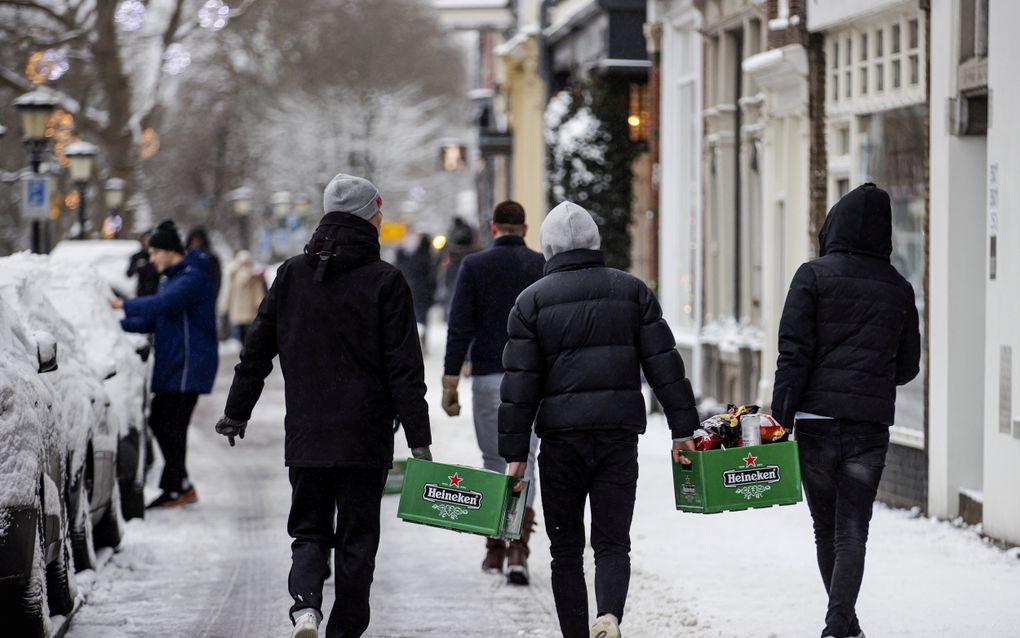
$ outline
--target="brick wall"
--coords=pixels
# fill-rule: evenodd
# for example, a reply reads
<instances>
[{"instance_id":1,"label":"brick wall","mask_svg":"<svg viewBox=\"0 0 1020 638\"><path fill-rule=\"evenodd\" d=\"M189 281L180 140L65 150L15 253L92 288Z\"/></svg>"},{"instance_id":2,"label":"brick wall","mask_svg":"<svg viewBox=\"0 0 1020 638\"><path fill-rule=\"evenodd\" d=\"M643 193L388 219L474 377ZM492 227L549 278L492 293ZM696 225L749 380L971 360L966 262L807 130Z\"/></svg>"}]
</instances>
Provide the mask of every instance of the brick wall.
<instances>
[{"instance_id":1,"label":"brick wall","mask_svg":"<svg viewBox=\"0 0 1020 638\"><path fill-rule=\"evenodd\" d=\"M919 507L924 512L927 508L928 480L928 457L925 451L891 443L888 453L883 478L878 490L878 500L891 506L904 508Z\"/></svg>"}]
</instances>

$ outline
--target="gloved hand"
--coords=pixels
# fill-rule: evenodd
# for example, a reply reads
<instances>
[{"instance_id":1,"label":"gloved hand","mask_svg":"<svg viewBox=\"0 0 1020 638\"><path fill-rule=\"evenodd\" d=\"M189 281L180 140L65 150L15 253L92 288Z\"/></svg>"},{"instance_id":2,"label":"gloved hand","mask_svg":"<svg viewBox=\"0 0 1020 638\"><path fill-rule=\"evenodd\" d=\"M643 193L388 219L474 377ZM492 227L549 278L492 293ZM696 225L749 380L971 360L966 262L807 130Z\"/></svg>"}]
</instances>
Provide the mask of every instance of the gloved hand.
<instances>
[{"instance_id":1,"label":"gloved hand","mask_svg":"<svg viewBox=\"0 0 1020 638\"><path fill-rule=\"evenodd\" d=\"M411 451L413 458L421 460L432 461L432 457L429 446L420 447L412 448Z\"/></svg>"},{"instance_id":2,"label":"gloved hand","mask_svg":"<svg viewBox=\"0 0 1020 638\"><path fill-rule=\"evenodd\" d=\"M228 438L230 446L235 446L235 437L244 438L245 432L247 425L247 421L239 421L223 416L218 422L215 427L216 432Z\"/></svg>"},{"instance_id":3,"label":"gloved hand","mask_svg":"<svg viewBox=\"0 0 1020 638\"><path fill-rule=\"evenodd\" d=\"M458 388L459 376L455 375L444 375L442 379L442 389L443 387L441 406L448 416L454 417L460 414L461 408L459 401Z\"/></svg>"}]
</instances>

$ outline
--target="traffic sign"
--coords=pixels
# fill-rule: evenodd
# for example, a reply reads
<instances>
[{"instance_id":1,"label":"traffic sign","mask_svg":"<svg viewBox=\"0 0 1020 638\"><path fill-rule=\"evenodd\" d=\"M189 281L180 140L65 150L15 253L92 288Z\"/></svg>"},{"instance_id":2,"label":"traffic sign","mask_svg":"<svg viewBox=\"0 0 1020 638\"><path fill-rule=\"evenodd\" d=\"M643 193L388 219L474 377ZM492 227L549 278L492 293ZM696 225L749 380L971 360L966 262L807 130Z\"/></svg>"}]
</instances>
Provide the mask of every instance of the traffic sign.
<instances>
[{"instance_id":1,"label":"traffic sign","mask_svg":"<svg viewBox=\"0 0 1020 638\"><path fill-rule=\"evenodd\" d=\"M49 179L41 176L29 176L22 179L22 202L21 215L24 220L45 220L50 218L51 188Z\"/></svg>"}]
</instances>

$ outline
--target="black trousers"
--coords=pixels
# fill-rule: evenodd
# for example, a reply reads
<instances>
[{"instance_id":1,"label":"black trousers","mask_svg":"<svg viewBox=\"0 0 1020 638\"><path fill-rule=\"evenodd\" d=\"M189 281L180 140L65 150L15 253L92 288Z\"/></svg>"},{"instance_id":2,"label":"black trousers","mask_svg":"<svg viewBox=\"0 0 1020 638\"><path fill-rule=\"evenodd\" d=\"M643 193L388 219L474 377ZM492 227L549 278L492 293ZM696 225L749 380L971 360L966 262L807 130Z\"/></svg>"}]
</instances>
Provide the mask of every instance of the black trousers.
<instances>
[{"instance_id":1,"label":"black trousers","mask_svg":"<svg viewBox=\"0 0 1020 638\"><path fill-rule=\"evenodd\" d=\"M370 624L369 599L380 535L380 506L388 469L338 468L307 468L291 467L289 472L292 489L292 501L287 530L292 538L292 566L289 578L289 591L295 602L290 613L309 608L322 613L323 583L328 577L330 551L336 549L335 601L326 626L326 638L354 638L362 635Z\"/></svg>"},{"instance_id":2,"label":"black trousers","mask_svg":"<svg viewBox=\"0 0 1020 638\"><path fill-rule=\"evenodd\" d=\"M637 433L622 431L594 430L563 433L542 438L538 463L542 479L541 490L546 529L550 539L552 588L563 638L589 638L588 598L583 567L583 553L586 545L584 519L586 501L590 501L592 526L591 540L595 561L595 592L599 615L609 613L622 620L630 579L630 530L633 514L638 474Z\"/></svg>"},{"instance_id":3,"label":"black trousers","mask_svg":"<svg viewBox=\"0 0 1020 638\"><path fill-rule=\"evenodd\" d=\"M797 422L795 430L798 443L803 485L813 521L818 564L829 599L823 636L855 636L861 632L855 608L863 577L867 541L874 502L885 464L889 443L889 430L885 425L841 420L804 420Z\"/></svg>"},{"instance_id":4,"label":"black trousers","mask_svg":"<svg viewBox=\"0 0 1020 638\"><path fill-rule=\"evenodd\" d=\"M165 461L159 487L166 492L182 492L188 475L186 468L187 431L198 397L197 393L172 393L170 394L155 394L151 406L149 425L158 443Z\"/></svg>"}]
</instances>

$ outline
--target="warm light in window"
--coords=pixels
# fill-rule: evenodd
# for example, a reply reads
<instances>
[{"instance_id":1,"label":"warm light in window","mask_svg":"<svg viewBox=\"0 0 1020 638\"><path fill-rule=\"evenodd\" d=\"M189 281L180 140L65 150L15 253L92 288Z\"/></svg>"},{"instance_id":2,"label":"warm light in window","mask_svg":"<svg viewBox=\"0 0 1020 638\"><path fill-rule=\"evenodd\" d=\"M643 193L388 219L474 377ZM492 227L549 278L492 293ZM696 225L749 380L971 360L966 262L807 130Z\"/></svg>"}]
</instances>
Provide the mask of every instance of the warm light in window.
<instances>
[{"instance_id":1,"label":"warm light in window","mask_svg":"<svg viewBox=\"0 0 1020 638\"><path fill-rule=\"evenodd\" d=\"M627 120L629 125L634 128L640 127L641 123L641 118L636 115L630 115Z\"/></svg>"},{"instance_id":2,"label":"warm light in window","mask_svg":"<svg viewBox=\"0 0 1020 638\"><path fill-rule=\"evenodd\" d=\"M437 235L432 242L433 248L436 250L442 250L447 243L447 237L444 235Z\"/></svg>"}]
</instances>

